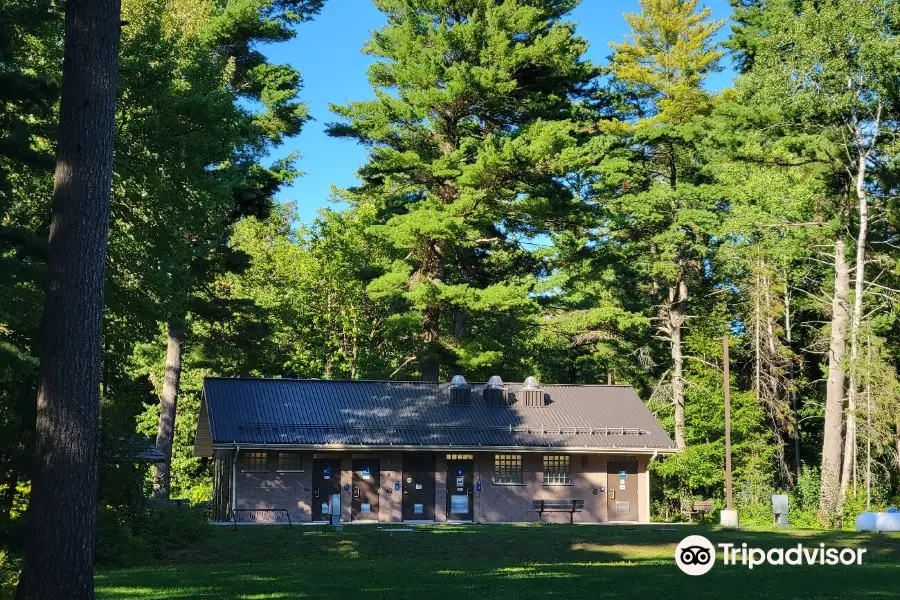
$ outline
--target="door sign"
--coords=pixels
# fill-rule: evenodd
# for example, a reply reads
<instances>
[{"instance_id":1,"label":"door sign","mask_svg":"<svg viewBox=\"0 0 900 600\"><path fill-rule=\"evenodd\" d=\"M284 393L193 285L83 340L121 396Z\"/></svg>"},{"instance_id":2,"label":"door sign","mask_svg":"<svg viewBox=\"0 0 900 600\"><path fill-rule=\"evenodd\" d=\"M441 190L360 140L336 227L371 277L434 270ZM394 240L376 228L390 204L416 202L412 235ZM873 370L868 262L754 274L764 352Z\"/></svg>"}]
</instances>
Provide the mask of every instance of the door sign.
<instances>
[{"instance_id":1,"label":"door sign","mask_svg":"<svg viewBox=\"0 0 900 600\"><path fill-rule=\"evenodd\" d=\"M332 470L331 466L327 465L323 467L323 479L326 480L331 480Z\"/></svg>"},{"instance_id":2,"label":"door sign","mask_svg":"<svg viewBox=\"0 0 900 600\"><path fill-rule=\"evenodd\" d=\"M461 487L464 486L464 477L460 476L461 477L457 477L456 481L456 485L457 487Z\"/></svg>"},{"instance_id":3,"label":"door sign","mask_svg":"<svg viewBox=\"0 0 900 600\"><path fill-rule=\"evenodd\" d=\"M482 488L482 482L480 481L479 480L476 484L476 491L480 492Z\"/></svg>"},{"instance_id":4,"label":"door sign","mask_svg":"<svg viewBox=\"0 0 900 600\"><path fill-rule=\"evenodd\" d=\"M423 488L423 484L416 484L415 487L416 490L422 490Z\"/></svg>"},{"instance_id":5,"label":"door sign","mask_svg":"<svg viewBox=\"0 0 900 600\"><path fill-rule=\"evenodd\" d=\"M406 483L407 481L408 485L410 483L412 483L412 477L407 477Z\"/></svg>"},{"instance_id":6,"label":"door sign","mask_svg":"<svg viewBox=\"0 0 900 600\"><path fill-rule=\"evenodd\" d=\"M401 487L401 482L398 480L397 479L394 483L394 491L395 491L399 492Z\"/></svg>"},{"instance_id":7,"label":"door sign","mask_svg":"<svg viewBox=\"0 0 900 600\"><path fill-rule=\"evenodd\" d=\"M456 475L459 476L464 476L464 468L462 467L457 467L456 471Z\"/></svg>"},{"instance_id":8,"label":"door sign","mask_svg":"<svg viewBox=\"0 0 900 600\"><path fill-rule=\"evenodd\" d=\"M627 475L626 471L622 470L624 471L620 471L619 474L618 473L620 479L626 479Z\"/></svg>"},{"instance_id":9,"label":"door sign","mask_svg":"<svg viewBox=\"0 0 900 600\"><path fill-rule=\"evenodd\" d=\"M371 472L369 467L363 467L362 471L361 472L362 478L366 479L370 479L371 477Z\"/></svg>"}]
</instances>

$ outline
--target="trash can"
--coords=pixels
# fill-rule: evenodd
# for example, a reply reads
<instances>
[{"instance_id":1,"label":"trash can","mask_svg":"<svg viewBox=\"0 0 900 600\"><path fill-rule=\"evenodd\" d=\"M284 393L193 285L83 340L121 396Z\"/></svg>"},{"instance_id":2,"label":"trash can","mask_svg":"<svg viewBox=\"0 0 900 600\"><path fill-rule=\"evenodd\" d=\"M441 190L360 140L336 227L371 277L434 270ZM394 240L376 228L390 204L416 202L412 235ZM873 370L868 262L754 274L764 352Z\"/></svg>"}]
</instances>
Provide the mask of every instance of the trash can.
<instances>
[{"instance_id":1,"label":"trash can","mask_svg":"<svg viewBox=\"0 0 900 600\"><path fill-rule=\"evenodd\" d=\"M774 517L774 525L789 526L789 495L772 495L771 498L772 506L772 510Z\"/></svg>"}]
</instances>

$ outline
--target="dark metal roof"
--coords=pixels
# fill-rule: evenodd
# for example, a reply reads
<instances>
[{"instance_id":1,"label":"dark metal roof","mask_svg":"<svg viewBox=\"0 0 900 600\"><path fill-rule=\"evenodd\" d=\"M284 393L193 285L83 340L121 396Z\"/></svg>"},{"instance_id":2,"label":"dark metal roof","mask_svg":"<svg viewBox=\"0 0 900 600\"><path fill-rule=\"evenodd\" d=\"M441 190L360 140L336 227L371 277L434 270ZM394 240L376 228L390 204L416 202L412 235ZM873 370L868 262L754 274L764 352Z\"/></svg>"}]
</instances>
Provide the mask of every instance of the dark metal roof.
<instances>
[{"instance_id":1,"label":"dark metal roof","mask_svg":"<svg viewBox=\"0 0 900 600\"><path fill-rule=\"evenodd\" d=\"M544 384L546 407L526 407L515 399L510 406L486 406L481 396L484 384L472 384L472 406L450 405L447 383L231 378L206 378L204 386L205 416L202 412L195 446L248 446L287 445L304 446L473 448L482 447L540 447L652 451L674 451L675 445L630 386ZM507 387L514 397L522 384L510 383Z\"/></svg>"}]
</instances>

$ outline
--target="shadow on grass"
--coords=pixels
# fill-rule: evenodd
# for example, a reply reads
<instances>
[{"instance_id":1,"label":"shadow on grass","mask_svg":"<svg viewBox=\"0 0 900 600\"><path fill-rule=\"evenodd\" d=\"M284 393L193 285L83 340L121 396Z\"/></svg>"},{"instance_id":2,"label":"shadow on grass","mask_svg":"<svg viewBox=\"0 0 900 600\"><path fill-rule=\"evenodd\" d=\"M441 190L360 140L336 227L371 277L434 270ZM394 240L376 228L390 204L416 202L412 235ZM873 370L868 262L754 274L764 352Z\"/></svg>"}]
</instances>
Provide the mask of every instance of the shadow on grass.
<instances>
[{"instance_id":1,"label":"shadow on grass","mask_svg":"<svg viewBox=\"0 0 900 600\"><path fill-rule=\"evenodd\" d=\"M373 527L348 527L342 535L303 536L296 530L261 530L221 533L179 557L182 564L100 571L97 578L97 598L135 600L215 599L268 600L303 598L479 599L566 597L571 598L660 598L781 600L787 598L845 599L856 598L876 600L896 598L900 541L897 537L815 532L722 531L710 528L645 528L546 526L524 527L488 526L416 527L412 533L388 534ZM673 563L674 546L685 536L695 533L705 535L714 542L735 542L763 548L826 544L830 546L868 547L867 563L861 566L742 567L717 564L709 574L695 579L682 574Z\"/></svg>"}]
</instances>

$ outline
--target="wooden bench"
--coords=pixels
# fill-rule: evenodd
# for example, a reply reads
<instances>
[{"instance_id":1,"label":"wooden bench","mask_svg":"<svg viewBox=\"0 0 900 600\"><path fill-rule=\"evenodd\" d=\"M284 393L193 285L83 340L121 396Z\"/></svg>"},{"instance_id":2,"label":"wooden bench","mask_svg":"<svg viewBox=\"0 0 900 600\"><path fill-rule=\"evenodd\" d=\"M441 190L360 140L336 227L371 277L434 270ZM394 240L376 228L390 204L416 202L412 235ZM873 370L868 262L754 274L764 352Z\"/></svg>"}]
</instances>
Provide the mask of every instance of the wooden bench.
<instances>
[{"instance_id":1,"label":"wooden bench","mask_svg":"<svg viewBox=\"0 0 900 600\"><path fill-rule=\"evenodd\" d=\"M691 520L693 521L694 517L702 514L706 514L710 513L714 509L714 505L713 501L709 500L700 500L692 503L691 514Z\"/></svg>"},{"instance_id":2,"label":"wooden bench","mask_svg":"<svg viewBox=\"0 0 900 600\"><path fill-rule=\"evenodd\" d=\"M574 513L584 511L584 500L533 500L533 510L539 513L539 521L542 521L542 516L544 512L568 512L570 515L570 523L574 523Z\"/></svg>"}]
</instances>

